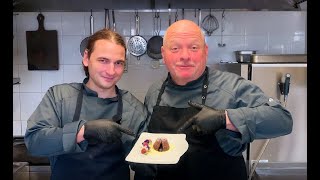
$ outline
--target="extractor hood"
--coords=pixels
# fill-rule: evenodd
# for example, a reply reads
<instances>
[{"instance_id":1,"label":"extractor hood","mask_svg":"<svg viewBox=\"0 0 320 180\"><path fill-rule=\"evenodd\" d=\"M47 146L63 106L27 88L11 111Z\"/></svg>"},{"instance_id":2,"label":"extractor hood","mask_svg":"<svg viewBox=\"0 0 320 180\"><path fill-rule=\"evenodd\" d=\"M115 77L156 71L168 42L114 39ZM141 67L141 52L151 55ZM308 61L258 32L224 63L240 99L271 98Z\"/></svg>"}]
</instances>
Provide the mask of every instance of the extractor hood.
<instances>
[{"instance_id":1,"label":"extractor hood","mask_svg":"<svg viewBox=\"0 0 320 180\"><path fill-rule=\"evenodd\" d=\"M150 9L167 9L169 3L172 9L177 9L181 8L188 9L218 9L241 10L258 11L262 10L275 11L300 11L301 9L300 4L306 2L306 0L153 0L130 0L66 0L13 0L13 11L18 12L28 12L51 11L69 11L80 12L93 10L94 11L103 11L106 7L107 9L124 10L132 10L139 9L143 10Z\"/></svg>"}]
</instances>

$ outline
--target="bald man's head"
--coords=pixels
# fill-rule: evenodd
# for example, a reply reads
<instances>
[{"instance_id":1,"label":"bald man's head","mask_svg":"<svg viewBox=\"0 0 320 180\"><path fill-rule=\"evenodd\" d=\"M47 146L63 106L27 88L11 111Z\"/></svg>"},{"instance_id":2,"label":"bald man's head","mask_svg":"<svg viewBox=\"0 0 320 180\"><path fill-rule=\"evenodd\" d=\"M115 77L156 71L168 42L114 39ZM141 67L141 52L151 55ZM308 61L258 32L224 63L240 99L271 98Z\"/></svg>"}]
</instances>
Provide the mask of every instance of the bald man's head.
<instances>
[{"instance_id":1,"label":"bald man's head","mask_svg":"<svg viewBox=\"0 0 320 180\"><path fill-rule=\"evenodd\" d=\"M197 24L190 20L183 19L175 22L169 26L165 34L164 33L163 43L165 46L168 39L169 38L177 34L189 34L191 33L195 35L198 35L205 44L205 40L204 35L201 29Z\"/></svg>"},{"instance_id":2,"label":"bald man's head","mask_svg":"<svg viewBox=\"0 0 320 180\"><path fill-rule=\"evenodd\" d=\"M205 41L204 35L201 28L197 24L192 21L188 20L179 20L172 24L167 30L164 37L163 42L163 47L162 45L161 50L163 61L167 68L173 81L179 85L185 85L189 82L195 80L201 76L205 70L208 56L208 47Z\"/></svg>"}]
</instances>

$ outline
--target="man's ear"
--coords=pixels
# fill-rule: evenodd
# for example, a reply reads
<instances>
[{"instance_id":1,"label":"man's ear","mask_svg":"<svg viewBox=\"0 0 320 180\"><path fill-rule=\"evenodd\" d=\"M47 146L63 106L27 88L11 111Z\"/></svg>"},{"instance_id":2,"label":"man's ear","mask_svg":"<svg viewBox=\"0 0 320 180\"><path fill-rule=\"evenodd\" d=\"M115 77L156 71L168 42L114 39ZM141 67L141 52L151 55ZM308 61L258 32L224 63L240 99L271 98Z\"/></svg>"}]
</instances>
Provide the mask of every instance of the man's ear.
<instances>
[{"instance_id":1,"label":"man's ear","mask_svg":"<svg viewBox=\"0 0 320 180\"><path fill-rule=\"evenodd\" d=\"M88 60L89 61L88 51L86 48L83 54L83 57L82 62L84 66L88 67L88 62L89 64Z\"/></svg>"},{"instance_id":2,"label":"man's ear","mask_svg":"<svg viewBox=\"0 0 320 180\"><path fill-rule=\"evenodd\" d=\"M164 57L164 50L165 52L164 46L161 46L161 53L164 65L165 63L166 65L166 61Z\"/></svg>"}]
</instances>

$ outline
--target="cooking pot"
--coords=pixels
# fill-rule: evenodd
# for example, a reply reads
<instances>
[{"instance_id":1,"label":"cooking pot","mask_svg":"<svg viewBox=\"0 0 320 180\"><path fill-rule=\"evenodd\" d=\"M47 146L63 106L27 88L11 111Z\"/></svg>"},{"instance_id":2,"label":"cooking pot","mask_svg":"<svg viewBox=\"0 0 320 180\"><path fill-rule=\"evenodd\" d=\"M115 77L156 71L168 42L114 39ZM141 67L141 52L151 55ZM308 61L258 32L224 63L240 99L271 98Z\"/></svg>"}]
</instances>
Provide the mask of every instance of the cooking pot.
<instances>
[{"instance_id":1,"label":"cooking pot","mask_svg":"<svg viewBox=\"0 0 320 180\"><path fill-rule=\"evenodd\" d=\"M235 51L236 58L237 62L242 63L247 63L252 62L252 56L254 53L255 55L257 51L255 50L238 50L240 51Z\"/></svg>"}]
</instances>

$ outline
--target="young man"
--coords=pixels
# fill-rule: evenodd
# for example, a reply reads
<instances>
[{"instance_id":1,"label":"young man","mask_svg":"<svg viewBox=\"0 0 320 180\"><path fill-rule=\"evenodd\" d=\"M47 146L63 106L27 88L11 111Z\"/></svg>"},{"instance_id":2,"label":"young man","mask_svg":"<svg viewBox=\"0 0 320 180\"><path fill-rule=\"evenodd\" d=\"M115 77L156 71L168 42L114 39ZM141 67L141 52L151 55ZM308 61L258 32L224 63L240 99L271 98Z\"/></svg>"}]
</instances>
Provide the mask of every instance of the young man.
<instances>
[{"instance_id":1,"label":"young man","mask_svg":"<svg viewBox=\"0 0 320 180\"><path fill-rule=\"evenodd\" d=\"M126 46L123 38L117 33L108 29L103 29L93 34L89 39L82 61L86 76L82 83L68 83L52 86L47 92L39 105L29 119L25 136L25 142L28 149L32 155L49 157L52 173L51 180L68 180L72 179L93 180L111 180L115 179L124 180L129 180L130 176L129 165L125 162L125 158L131 149L135 135L139 135L145 126L145 120L147 117L147 112L141 102L128 91L119 89L116 84L120 79L124 72Z\"/></svg>"},{"instance_id":2,"label":"young man","mask_svg":"<svg viewBox=\"0 0 320 180\"><path fill-rule=\"evenodd\" d=\"M206 66L208 55L208 47L200 27L190 20L181 20L172 24L167 30L164 36L163 45L161 49L164 62L169 72L167 77L153 84L149 89L146 95L145 101L148 111L152 114L148 126L148 131L154 133L186 133L189 146L187 152L182 156L177 164L167 165L148 165L133 167L136 172L136 179L145 179L168 180L181 179L185 180L210 179L244 180L248 178L244 159L242 155L248 144L255 139L266 139L291 134L293 122L290 112L283 107L280 102L266 95L261 89L251 82L235 74L212 69Z\"/></svg>"}]
</instances>

